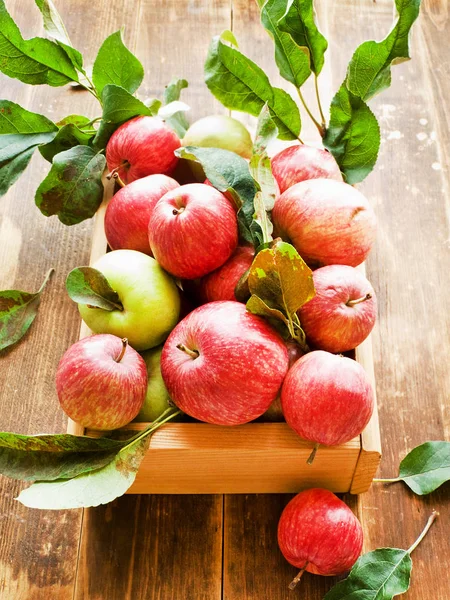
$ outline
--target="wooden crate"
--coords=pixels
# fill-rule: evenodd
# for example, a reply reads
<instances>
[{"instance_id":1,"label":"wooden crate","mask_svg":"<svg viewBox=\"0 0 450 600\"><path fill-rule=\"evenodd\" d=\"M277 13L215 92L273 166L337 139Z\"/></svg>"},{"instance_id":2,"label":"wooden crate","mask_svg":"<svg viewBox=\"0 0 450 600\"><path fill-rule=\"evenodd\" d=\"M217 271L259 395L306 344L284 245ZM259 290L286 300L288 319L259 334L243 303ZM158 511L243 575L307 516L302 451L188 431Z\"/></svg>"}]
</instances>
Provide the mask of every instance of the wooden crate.
<instances>
[{"instance_id":1,"label":"wooden crate","mask_svg":"<svg viewBox=\"0 0 450 600\"><path fill-rule=\"evenodd\" d=\"M152 435L149 448L140 468L135 481L128 492L137 494L166 493L172 494L269 493L295 492L315 486L327 488L335 492L363 493L369 489L381 459L381 449L378 414L375 400L375 408L369 424L360 436L341 446L329 447L321 446L312 465L305 463L315 444L301 439L284 423L252 423L231 427L224 427L200 423L169 423L163 426ZM106 252L107 244L104 232L104 215L107 203L112 194L112 183L105 186L105 198L95 218L92 249L90 260L91 264ZM355 350L356 359L365 369L375 390L371 336ZM69 419L68 432L77 435L96 435ZM135 432L144 429L148 423L131 423L124 428ZM83 322L80 331L80 338L90 335L90 331Z\"/></svg>"}]
</instances>

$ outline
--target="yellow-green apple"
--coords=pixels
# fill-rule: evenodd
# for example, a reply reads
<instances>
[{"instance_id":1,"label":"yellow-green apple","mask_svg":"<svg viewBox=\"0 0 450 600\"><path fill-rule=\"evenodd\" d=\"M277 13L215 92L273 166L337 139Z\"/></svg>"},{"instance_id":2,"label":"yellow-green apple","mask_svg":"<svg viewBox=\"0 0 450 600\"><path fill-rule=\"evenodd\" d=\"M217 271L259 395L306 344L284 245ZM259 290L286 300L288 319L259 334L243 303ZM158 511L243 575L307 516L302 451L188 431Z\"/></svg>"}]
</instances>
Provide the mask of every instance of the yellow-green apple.
<instances>
[{"instance_id":1,"label":"yellow-green apple","mask_svg":"<svg viewBox=\"0 0 450 600\"><path fill-rule=\"evenodd\" d=\"M112 250L123 249L136 250L151 255L148 237L148 231L150 216L155 205L162 196L169 191L179 187L178 182L168 176L160 174L154 174L134 181L117 191L108 204L105 215L105 232L109 246Z\"/></svg>"},{"instance_id":2,"label":"yellow-green apple","mask_svg":"<svg viewBox=\"0 0 450 600\"><path fill-rule=\"evenodd\" d=\"M339 167L331 153L326 150L302 144L288 147L277 154L271 159L272 172L278 184L281 193L299 182L312 179L322 178L333 179L339 181L343 180Z\"/></svg>"},{"instance_id":3,"label":"yellow-green apple","mask_svg":"<svg viewBox=\"0 0 450 600\"><path fill-rule=\"evenodd\" d=\"M236 300L235 293L236 286L242 276L250 267L253 261L254 255L254 248L249 246L238 246L228 260L219 268L200 279L198 286L198 296L202 303L224 300Z\"/></svg>"},{"instance_id":4,"label":"yellow-green apple","mask_svg":"<svg viewBox=\"0 0 450 600\"><path fill-rule=\"evenodd\" d=\"M180 409L198 420L219 425L236 425L249 422L263 414L276 396L288 369L288 354L284 342L265 320L248 312L243 304L231 301L209 303L197 308L181 321L173 331L164 345L161 361L161 372L171 398Z\"/></svg>"},{"instance_id":5,"label":"yellow-green apple","mask_svg":"<svg viewBox=\"0 0 450 600\"><path fill-rule=\"evenodd\" d=\"M62 408L70 418L87 428L99 430L113 430L128 424L138 413L144 401L147 387L147 372L145 363L141 356L123 340L113 335L101 334L81 339L70 347L60 360L56 375L56 386L58 398Z\"/></svg>"},{"instance_id":6,"label":"yellow-green apple","mask_svg":"<svg viewBox=\"0 0 450 600\"><path fill-rule=\"evenodd\" d=\"M223 115L212 115L200 119L191 125L185 135L182 141L183 146L215 147L235 152L244 158L250 159L252 155L252 140L250 134L244 125L237 120L231 117Z\"/></svg>"},{"instance_id":7,"label":"yellow-green apple","mask_svg":"<svg viewBox=\"0 0 450 600\"><path fill-rule=\"evenodd\" d=\"M313 272L313 280L316 293L313 299L302 306L298 313L302 327L310 344L319 349L335 353L344 352L353 349L365 340L373 328L376 318L377 305L375 293L372 286L363 274L353 267L342 265L330 265L318 269Z\"/></svg>"},{"instance_id":8,"label":"yellow-green apple","mask_svg":"<svg viewBox=\"0 0 450 600\"><path fill-rule=\"evenodd\" d=\"M278 545L283 555L288 562L299 569L299 573L290 584L288 588L293 589L300 579L304 571L319 575L327 576L338 575L350 570L360 555L363 542L363 534L360 522L347 505L330 491L318 488L312 488L298 494L289 502L283 511L278 526Z\"/></svg>"},{"instance_id":9,"label":"yellow-green apple","mask_svg":"<svg viewBox=\"0 0 450 600\"><path fill-rule=\"evenodd\" d=\"M135 420L139 422L152 422L168 409L173 408L174 412L176 409L170 401L170 397L161 375L160 362L161 360L162 346L140 353L146 364L148 379L147 391L144 402L138 415Z\"/></svg>"},{"instance_id":10,"label":"yellow-green apple","mask_svg":"<svg viewBox=\"0 0 450 600\"><path fill-rule=\"evenodd\" d=\"M237 246L238 237L237 218L232 204L215 188L201 184L189 184L179 187L165 194L154 207L149 224L149 243L154 256L164 269L173 275L182 279L193 279L204 276L224 264Z\"/></svg>"},{"instance_id":11,"label":"yellow-green apple","mask_svg":"<svg viewBox=\"0 0 450 600\"><path fill-rule=\"evenodd\" d=\"M344 444L360 434L369 422L373 411L374 395L370 381L363 367L353 359L318 350L309 353L297 360L289 371L284 381L281 392L282 409L286 422L299 436L316 444L315 451L320 444L328 446ZM315 450L308 461L313 461Z\"/></svg>"},{"instance_id":12,"label":"yellow-green apple","mask_svg":"<svg viewBox=\"0 0 450 600\"><path fill-rule=\"evenodd\" d=\"M175 132L158 117L140 116L126 122L113 133L106 146L106 158L109 171L117 173L120 178L125 184L152 174L164 174L169 175L176 167L178 159L173 152L182 144Z\"/></svg>"},{"instance_id":13,"label":"yellow-green apple","mask_svg":"<svg viewBox=\"0 0 450 600\"><path fill-rule=\"evenodd\" d=\"M363 262L369 253L375 240L376 228L376 219L373 209L362 193L348 184L330 179L313 179L296 184L288 189L276 199L272 214L275 233L286 241L290 241L305 261L312 267L316 267L332 264L345 264L351 266L356 266Z\"/></svg>"},{"instance_id":14,"label":"yellow-green apple","mask_svg":"<svg viewBox=\"0 0 450 600\"><path fill-rule=\"evenodd\" d=\"M128 338L130 344L137 350L145 350L161 344L176 324L178 320L180 309L180 300L178 290L173 280L154 259L140 252L132 250L117 250L105 254L92 265L104 275L112 288L116 291L123 306L123 310L115 309L110 311L82 304L78 305L81 316L90 329L96 333L107 333Z\"/></svg>"}]
</instances>

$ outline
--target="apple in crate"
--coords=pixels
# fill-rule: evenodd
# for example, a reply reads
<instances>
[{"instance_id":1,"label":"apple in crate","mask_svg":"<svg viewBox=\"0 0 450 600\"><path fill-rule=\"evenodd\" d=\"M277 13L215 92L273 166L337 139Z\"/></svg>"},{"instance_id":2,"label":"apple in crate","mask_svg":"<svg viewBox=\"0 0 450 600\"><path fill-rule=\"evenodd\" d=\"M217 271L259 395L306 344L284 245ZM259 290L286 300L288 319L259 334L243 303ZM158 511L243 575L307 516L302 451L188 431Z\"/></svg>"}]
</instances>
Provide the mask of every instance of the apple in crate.
<instances>
[{"instance_id":1,"label":"apple in crate","mask_svg":"<svg viewBox=\"0 0 450 600\"><path fill-rule=\"evenodd\" d=\"M231 203L215 188L202 184L188 184L179 187L165 194L154 207L149 224L149 236L150 246L154 256L164 269L176 277L183 279L193 279L204 276L224 264L237 246L238 234L236 213Z\"/></svg>"},{"instance_id":2,"label":"apple in crate","mask_svg":"<svg viewBox=\"0 0 450 600\"><path fill-rule=\"evenodd\" d=\"M171 174L177 165L178 159L173 152L180 147L181 143L175 132L158 117L140 116L126 122L113 133L106 146L106 155L107 165L110 172L116 172L122 181L126 184L143 177L153 174Z\"/></svg>"},{"instance_id":3,"label":"apple in crate","mask_svg":"<svg viewBox=\"0 0 450 600\"><path fill-rule=\"evenodd\" d=\"M304 571L319 575L329 576L342 574L351 569L360 555L363 542L363 534L360 522L347 505L330 491L324 489L314 488L302 492L295 496L287 505L283 511L278 526L278 544L285 559L301 571L290 584L290 590L295 587Z\"/></svg>"},{"instance_id":4,"label":"apple in crate","mask_svg":"<svg viewBox=\"0 0 450 600\"><path fill-rule=\"evenodd\" d=\"M182 141L183 146L213 147L228 150L236 153L246 159L250 159L252 155L252 150L253 144L250 134L244 125L234 118L224 115L211 115L198 120L191 125L187 131Z\"/></svg>"},{"instance_id":5,"label":"apple in crate","mask_svg":"<svg viewBox=\"0 0 450 600\"><path fill-rule=\"evenodd\" d=\"M147 370L144 360L134 349L129 346L127 340L108 334L101 334L81 339L70 347L60 360L56 375L56 386L58 398L63 410L70 418L87 428L99 430L113 430L126 425L136 417L144 401L147 388Z\"/></svg>"},{"instance_id":6,"label":"apple in crate","mask_svg":"<svg viewBox=\"0 0 450 600\"><path fill-rule=\"evenodd\" d=\"M308 462L312 462L315 452L320 444L331 446L344 444L360 434L369 422L374 408L374 395L370 381L363 367L353 359L318 350L309 353L297 360L289 371L283 383L281 394L282 409L286 422L299 436L316 444L315 448Z\"/></svg>"},{"instance_id":7,"label":"apple in crate","mask_svg":"<svg viewBox=\"0 0 450 600\"><path fill-rule=\"evenodd\" d=\"M282 339L263 319L248 312L243 304L231 301L208 303L194 310L177 325L164 345L161 361L161 371L171 398L180 409L198 420L219 425L237 425L249 422L263 414L277 395L288 368L288 352Z\"/></svg>"},{"instance_id":8,"label":"apple in crate","mask_svg":"<svg viewBox=\"0 0 450 600\"><path fill-rule=\"evenodd\" d=\"M376 226L376 218L372 208L363 194L353 187L343 182L330 179L313 179L296 184L288 189L276 199L272 214L275 233L292 244L309 266L316 267L332 264L343 264L354 266L361 264L369 253L375 240Z\"/></svg>"},{"instance_id":9,"label":"apple in crate","mask_svg":"<svg viewBox=\"0 0 450 600\"><path fill-rule=\"evenodd\" d=\"M116 291L123 306L123 310L117 309L110 311L82 304L78 305L82 319L94 333L107 333L128 338L129 343L137 350L145 350L161 344L166 338L178 321L180 309L180 299L177 286L173 280L154 259L140 252L132 250L117 250L105 254L92 265L104 275L112 288Z\"/></svg>"},{"instance_id":10,"label":"apple in crate","mask_svg":"<svg viewBox=\"0 0 450 600\"><path fill-rule=\"evenodd\" d=\"M154 174L134 181L119 190L108 203L105 215L105 232L108 243L112 250L127 249L136 250L151 255L148 237L148 229L150 217L154 207L161 197L169 191L179 187L178 182L168 176L160 174Z\"/></svg>"},{"instance_id":11,"label":"apple in crate","mask_svg":"<svg viewBox=\"0 0 450 600\"><path fill-rule=\"evenodd\" d=\"M365 340L373 328L376 320L377 305L375 293L372 286L365 276L353 267L342 265L330 265L318 269L313 272L313 280L316 293L313 299L302 306L298 313L302 327L310 343L317 348L335 353L344 352L355 348Z\"/></svg>"},{"instance_id":12,"label":"apple in crate","mask_svg":"<svg viewBox=\"0 0 450 600\"><path fill-rule=\"evenodd\" d=\"M338 181L342 181L342 176L339 167L331 153L326 150L303 144L301 145L296 145L286 148L274 156L271 160L272 173L278 184L281 193L299 182L312 179L322 178L333 179Z\"/></svg>"},{"instance_id":13,"label":"apple in crate","mask_svg":"<svg viewBox=\"0 0 450 600\"><path fill-rule=\"evenodd\" d=\"M162 378L160 364L161 360L162 346L140 353L146 364L148 379L147 391L144 402L138 415L135 420L139 422L152 422L169 408L176 409L172 403L169 394Z\"/></svg>"}]
</instances>

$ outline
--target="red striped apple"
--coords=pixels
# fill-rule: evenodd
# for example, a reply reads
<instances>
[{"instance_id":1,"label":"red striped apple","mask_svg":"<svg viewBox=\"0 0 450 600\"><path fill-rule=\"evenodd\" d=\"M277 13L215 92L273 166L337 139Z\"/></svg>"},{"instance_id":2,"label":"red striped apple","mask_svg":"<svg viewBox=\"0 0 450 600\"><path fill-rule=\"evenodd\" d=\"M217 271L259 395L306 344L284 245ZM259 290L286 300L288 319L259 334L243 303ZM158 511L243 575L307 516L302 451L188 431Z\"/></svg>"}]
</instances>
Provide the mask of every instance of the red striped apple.
<instances>
[{"instance_id":1,"label":"red striped apple","mask_svg":"<svg viewBox=\"0 0 450 600\"><path fill-rule=\"evenodd\" d=\"M376 226L376 218L372 208L363 194L348 184L330 179L313 179L296 184L288 189L276 199L272 214L275 233L293 245L305 261L312 267L316 267L332 264L342 264L356 266L363 262L369 253L375 240Z\"/></svg>"},{"instance_id":2,"label":"red striped apple","mask_svg":"<svg viewBox=\"0 0 450 600\"><path fill-rule=\"evenodd\" d=\"M176 277L183 279L193 279L204 276L224 264L237 246L238 234L236 213L231 203L215 188L201 184L186 184L166 193L155 206L149 224L149 240L151 249L155 258L164 269Z\"/></svg>"},{"instance_id":3,"label":"red striped apple","mask_svg":"<svg viewBox=\"0 0 450 600\"><path fill-rule=\"evenodd\" d=\"M128 345L127 340L108 334L101 334L81 339L70 347L60 360L56 375L56 385L58 398L62 408L69 417L85 427L98 430L114 430L127 424L136 417L144 401L147 388L147 370L143 358L132 348Z\"/></svg>"},{"instance_id":4,"label":"red striped apple","mask_svg":"<svg viewBox=\"0 0 450 600\"><path fill-rule=\"evenodd\" d=\"M299 182L312 179L323 178L327 178L342 181L342 176L339 167L331 153L326 150L302 144L288 147L277 154L271 159L272 172L278 184L281 193Z\"/></svg>"},{"instance_id":5,"label":"red striped apple","mask_svg":"<svg viewBox=\"0 0 450 600\"><path fill-rule=\"evenodd\" d=\"M198 420L219 425L236 425L249 422L263 414L276 396L288 369L288 353L283 340L263 319L248 312L243 304L231 301L208 303L194 310L177 325L164 345L161 361L161 372L171 398L180 409Z\"/></svg>"},{"instance_id":6,"label":"red striped apple","mask_svg":"<svg viewBox=\"0 0 450 600\"><path fill-rule=\"evenodd\" d=\"M289 502L283 511L278 526L278 543L281 551L286 560L297 568L301 569L290 585L290 590L295 587L304 571L319 575L329 576L342 574L351 569L362 551L363 534L360 522L347 505L330 491L324 489L314 488L300 493Z\"/></svg>"},{"instance_id":7,"label":"red striped apple","mask_svg":"<svg viewBox=\"0 0 450 600\"><path fill-rule=\"evenodd\" d=\"M377 305L375 293L370 283L363 274L353 267L342 265L330 265L318 269L313 272L313 280L316 293L313 299L302 306L298 313L302 327L310 344L319 349L335 353L344 352L355 348L365 340L373 328L376 320Z\"/></svg>"},{"instance_id":8,"label":"red striped apple","mask_svg":"<svg viewBox=\"0 0 450 600\"><path fill-rule=\"evenodd\" d=\"M154 174L134 181L119 190L113 197L108 204L105 215L105 233L111 250L124 249L136 250L152 256L148 238L148 230L150 217L155 205L163 195L179 186L178 182L168 176L160 174Z\"/></svg>"},{"instance_id":9,"label":"red striped apple","mask_svg":"<svg viewBox=\"0 0 450 600\"><path fill-rule=\"evenodd\" d=\"M106 158L109 171L117 173L121 180L126 184L143 177L153 174L171 174L177 165L178 159L173 152L182 145L175 132L158 117L140 116L126 122L113 133L107 144L106 151Z\"/></svg>"}]
</instances>

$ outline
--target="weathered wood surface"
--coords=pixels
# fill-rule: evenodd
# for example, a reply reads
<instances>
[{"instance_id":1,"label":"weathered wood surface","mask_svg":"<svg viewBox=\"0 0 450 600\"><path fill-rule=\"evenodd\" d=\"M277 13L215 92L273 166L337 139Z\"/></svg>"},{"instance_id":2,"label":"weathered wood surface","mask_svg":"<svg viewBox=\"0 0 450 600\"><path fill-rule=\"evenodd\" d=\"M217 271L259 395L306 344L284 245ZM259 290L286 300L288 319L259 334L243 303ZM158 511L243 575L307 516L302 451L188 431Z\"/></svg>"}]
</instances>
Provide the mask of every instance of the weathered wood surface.
<instances>
[{"instance_id":1,"label":"weathered wood surface","mask_svg":"<svg viewBox=\"0 0 450 600\"><path fill-rule=\"evenodd\" d=\"M380 317L374 336L374 351L384 457L380 476L395 476L399 460L414 446L428 439L450 439L450 382L448 359L450 348L449 224L448 217L450 132L448 98L450 93L449 18L447 0L424 0L423 11L412 41L413 61L396 67L392 87L373 103L380 120L383 140L378 167L362 187L375 206L380 222L378 243L368 262L368 275L379 295ZM2 478L0 502L0 598L7 600L127 599L282 600L294 597L285 586L296 570L284 562L276 546L276 522L289 496L127 496L106 507L85 511L81 536L82 511L44 512L26 510L13 500L22 485ZM66 228L53 218L45 219L33 205L34 190L42 177L43 163L37 157L19 182L0 202L0 288L37 289L50 265L58 269L44 297L39 315L23 344L3 353L0 359L0 428L28 433L65 431L65 419L58 407L53 385L55 367L63 351L78 337L79 321L75 308L63 292L64 277L70 269L88 261L91 223ZM145 95L157 95L172 76L186 76L191 84L185 99L193 106L192 117L223 110L202 85L202 65L209 37L232 25L242 48L270 73L274 73L271 44L258 23L257 10L250 0L214 0L117 2L57 0L74 43L92 59L103 37L125 24L125 38L146 66ZM366 550L385 545L408 547L434 507L442 514L423 544L414 552L414 571L408 600L447 600L450 587L447 565L450 489L448 485L425 499L416 498L400 484L390 487L379 484L363 496L346 498L358 511L364 526ZM393 6L391 0L322 0L317 3L321 26L331 40L331 66L321 77L324 92L330 79L336 90L355 45L368 37L380 38L390 27ZM54 118L79 111L96 117L93 98L64 88L29 88L1 76L2 96ZM7 5L27 35L35 35L41 19L30 0L10 0ZM332 582L328 579L305 576L299 595L310 600L320 600Z\"/></svg>"}]
</instances>

